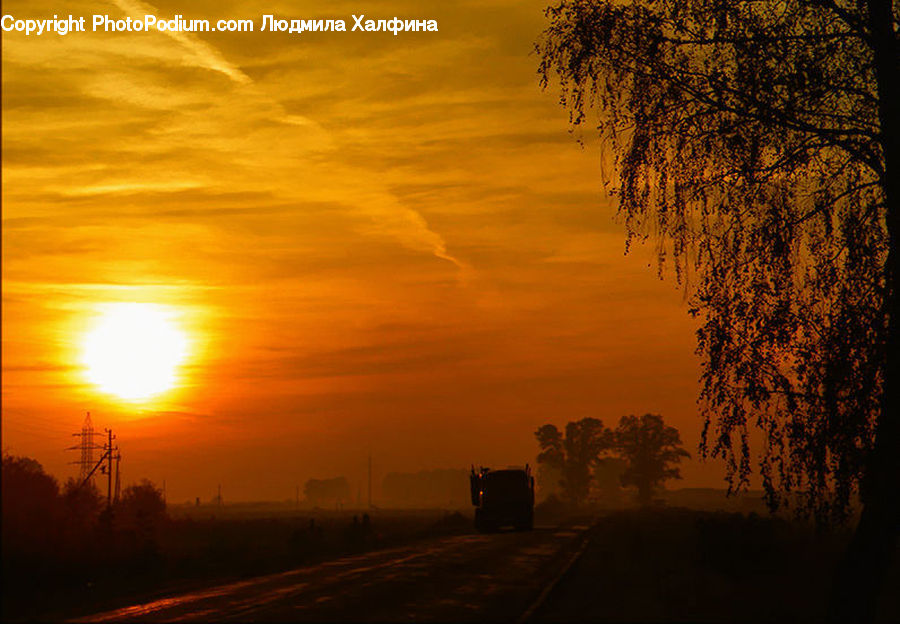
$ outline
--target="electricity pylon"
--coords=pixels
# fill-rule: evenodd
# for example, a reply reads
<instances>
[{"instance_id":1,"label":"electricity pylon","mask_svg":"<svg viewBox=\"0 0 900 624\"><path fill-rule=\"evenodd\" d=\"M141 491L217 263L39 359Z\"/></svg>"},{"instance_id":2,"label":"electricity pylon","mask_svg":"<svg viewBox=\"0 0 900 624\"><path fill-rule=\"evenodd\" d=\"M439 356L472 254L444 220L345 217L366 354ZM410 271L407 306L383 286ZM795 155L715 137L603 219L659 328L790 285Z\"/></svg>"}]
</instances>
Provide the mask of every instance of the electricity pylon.
<instances>
[{"instance_id":1,"label":"electricity pylon","mask_svg":"<svg viewBox=\"0 0 900 624\"><path fill-rule=\"evenodd\" d=\"M81 431L71 435L81 437L81 444L70 448L67 450L81 450L81 460L73 463L81 465L79 477L80 486L93 485L93 477L99 467L100 473L107 475L107 507L111 508L114 502L118 501L120 494L120 467L121 455L118 446L113 446L113 442L116 438L111 429L105 429L107 436L107 442L102 445L98 445L93 442L94 436L99 434L95 432L88 412ZM95 463L93 455L95 448L104 451ZM113 489L113 461L115 461L115 486Z\"/></svg>"},{"instance_id":2,"label":"electricity pylon","mask_svg":"<svg viewBox=\"0 0 900 624\"><path fill-rule=\"evenodd\" d=\"M104 447L95 443L94 436L99 434L94 431L89 411L87 413L80 433L73 433L72 436L81 438L80 444L68 448L67 450L81 450L81 455L79 460L70 463L79 465L79 482L93 484L92 475L95 463L93 453L94 449L103 449Z\"/></svg>"}]
</instances>

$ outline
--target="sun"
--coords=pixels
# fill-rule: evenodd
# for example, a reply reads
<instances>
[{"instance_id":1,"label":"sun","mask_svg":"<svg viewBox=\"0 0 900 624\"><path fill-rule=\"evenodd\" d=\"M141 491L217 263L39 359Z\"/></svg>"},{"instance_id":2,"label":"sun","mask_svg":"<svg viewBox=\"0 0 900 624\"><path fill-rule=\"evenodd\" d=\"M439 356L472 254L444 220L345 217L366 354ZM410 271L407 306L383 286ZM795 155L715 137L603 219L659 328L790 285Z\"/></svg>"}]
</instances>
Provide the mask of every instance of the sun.
<instances>
[{"instance_id":1,"label":"sun","mask_svg":"<svg viewBox=\"0 0 900 624\"><path fill-rule=\"evenodd\" d=\"M84 336L82 359L87 379L102 391L127 400L144 400L171 389L177 385L179 368L188 355L188 339L176 321L177 312L168 306L144 303L113 303L102 306L100 315L93 326Z\"/></svg>"}]
</instances>

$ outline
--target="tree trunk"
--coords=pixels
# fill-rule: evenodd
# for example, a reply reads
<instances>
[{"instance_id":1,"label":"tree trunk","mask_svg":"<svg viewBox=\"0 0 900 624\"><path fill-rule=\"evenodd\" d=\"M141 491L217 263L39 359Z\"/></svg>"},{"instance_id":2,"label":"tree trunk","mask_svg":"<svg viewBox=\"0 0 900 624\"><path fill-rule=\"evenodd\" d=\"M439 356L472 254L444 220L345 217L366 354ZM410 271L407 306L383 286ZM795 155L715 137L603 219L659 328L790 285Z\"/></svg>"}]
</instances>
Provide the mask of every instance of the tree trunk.
<instances>
[{"instance_id":1,"label":"tree trunk","mask_svg":"<svg viewBox=\"0 0 900 624\"><path fill-rule=\"evenodd\" d=\"M861 486L863 509L859 523L838 571L831 609L832 620L844 622L870 622L874 620L887 573L897 552L900 523L900 498L897 491L900 484L900 295L900 188L900 53L900 48L893 30L892 0L868 0L867 6L879 100L879 117L884 163L884 189L889 248L885 269L887 329L881 412L877 420L874 445Z\"/></svg>"}]
</instances>

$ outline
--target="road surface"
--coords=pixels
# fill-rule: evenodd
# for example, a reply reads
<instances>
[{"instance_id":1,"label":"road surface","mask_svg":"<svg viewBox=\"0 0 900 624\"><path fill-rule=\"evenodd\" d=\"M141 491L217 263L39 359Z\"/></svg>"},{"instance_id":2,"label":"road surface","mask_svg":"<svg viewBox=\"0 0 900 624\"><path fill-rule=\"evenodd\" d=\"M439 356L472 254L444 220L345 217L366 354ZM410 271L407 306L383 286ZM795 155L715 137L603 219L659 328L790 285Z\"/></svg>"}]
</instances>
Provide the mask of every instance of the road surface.
<instances>
[{"instance_id":1,"label":"road surface","mask_svg":"<svg viewBox=\"0 0 900 624\"><path fill-rule=\"evenodd\" d=\"M372 552L148 602L72 620L76 622L215 621L518 621L543 597L578 550L588 526L537 527L534 531L446 537L417 543L410 546Z\"/></svg>"}]
</instances>

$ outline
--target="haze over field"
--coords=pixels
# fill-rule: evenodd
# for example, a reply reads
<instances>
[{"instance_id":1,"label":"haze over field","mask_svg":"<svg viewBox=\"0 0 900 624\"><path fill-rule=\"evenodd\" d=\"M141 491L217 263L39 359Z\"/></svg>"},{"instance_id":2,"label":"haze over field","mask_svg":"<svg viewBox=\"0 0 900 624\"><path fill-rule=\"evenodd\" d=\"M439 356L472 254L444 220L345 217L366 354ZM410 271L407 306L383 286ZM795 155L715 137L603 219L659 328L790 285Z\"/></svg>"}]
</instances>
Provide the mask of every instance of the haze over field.
<instances>
[{"instance_id":1,"label":"haze over field","mask_svg":"<svg viewBox=\"0 0 900 624\"><path fill-rule=\"evenodd\" d=\"M651 250L640 248L624 257L624 236L601 184L597 145L581 148L570 135L554 91L540 92L531 47L544 25L544 1L328 3L327 10L297 2L71 2L64 9L75 15L155 15L210 19L253 18L258 29L263 15L352 19L350 14L438 20L439 33L211 33L196 35L73 33L64 37L3 33L3 257L2 432L4 449L35 458L59 478L77 473L66 451L89 409L98 428L112 427L118 436L124 480L145 476L167 484L169 501L212 497L221 482L226 500L286 499L308 478L347 475L353 491L366 480L366 455L374 455L376 487L387 472L534 461L536 427L595 415L612 427L622 414L662 413L693 452L699 437L694 329L679 289L658 279ZM140 391L109 393L91 380L84 353L86 337L111 303L155 304L186 339L186 351L169 389L146 397ZM684 486L718 486L722 469L691 460L683 464ZM25 17L53 16L58 2L5 2L4 13Z\"/></svg>"}]
</instances>

